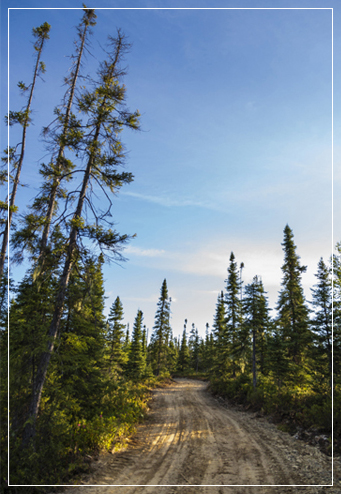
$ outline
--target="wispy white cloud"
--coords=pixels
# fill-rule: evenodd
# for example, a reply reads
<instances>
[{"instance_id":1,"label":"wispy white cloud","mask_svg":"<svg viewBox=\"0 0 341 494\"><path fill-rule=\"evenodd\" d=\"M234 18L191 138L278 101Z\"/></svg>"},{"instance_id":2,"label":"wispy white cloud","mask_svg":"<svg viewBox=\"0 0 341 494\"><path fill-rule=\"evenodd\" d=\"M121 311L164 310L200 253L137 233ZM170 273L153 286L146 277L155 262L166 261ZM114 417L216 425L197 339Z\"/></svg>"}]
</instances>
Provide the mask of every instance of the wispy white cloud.
<instances>
[{"instance_id":1,"label":"wispy white cloud","mask_svg":"<svg viewBox=\"0 0 341 494\"><path fill-rule=\"evenodd\" d=\"M212 203L208 201L198 201L186 198L180 199L171 197L166 195L162 196L156 196L145 194L130 192L121 192L121 195L124 195L136 198L145 201L157 204L166 207L186 207L190 206L204 208L212 209L216 209L218 207Z\"/></svg>"},{"instance_id":2,"label":"wispy white cloud","mask_svg":"<svg viewBox=\"0 0 341 494\"><path fill-rule=\"evenodd\" d=\"M165 251L161 249L145 249L138 247L128 245L125 250L125 253L137 256L144 257L151 257L149 258L161 257L165 255Z\"/></svg>"}]
</instances>

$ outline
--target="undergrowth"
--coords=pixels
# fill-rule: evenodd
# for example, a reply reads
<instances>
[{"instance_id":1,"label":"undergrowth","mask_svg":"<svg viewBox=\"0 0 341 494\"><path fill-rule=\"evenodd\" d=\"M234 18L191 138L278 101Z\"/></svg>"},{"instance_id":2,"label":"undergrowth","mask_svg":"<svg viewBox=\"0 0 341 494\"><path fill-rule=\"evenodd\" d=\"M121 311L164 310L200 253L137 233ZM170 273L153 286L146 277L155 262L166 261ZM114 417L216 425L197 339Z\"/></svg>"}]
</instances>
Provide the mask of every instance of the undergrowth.
<instances>
[{"instance_id":1,"label":"undergrowth","mask_svg":"<svg viewBox=\"0 0 341 494\"><path fill-rule=\"evenodd\" d=\"M148 410L148 402L150 398L152 389L165 382L170 375L162 375L157 378L153 377L141 383L126 381L111 384L108 388L100 407L92 416L77 416L66 409L55 409L51 414L48 406L46 406L37 423L36 441L22 451L20 437L10 437L10 484L27 485L23 487L8 487L7 473L3 477L1 493L10 492L21 494L25 488L25 494L33 494L37 492L51 492L51 488L34 487L34 485L49 485L53 486L68 483L77 482L77 477L89 469L89 459L102 451L116 451L124 446L128 438L135 430L137 424L143 420ZM6 458L3 454L2 463L3 473L7 471ZM7 443L4 432L2 431L3 444Z\"/></svg>"},{"instance_id":2,"label":"undergrowth","mask_svg":"<svg viewBox=\"0 0 341 494\"><path fill-rule=\"evenodd\" d=\"M227 398L234 403L241 404L254 411L258 411L264 414L273 416L280 429L293 433L297 428L312 429L331 436L332 430L332 400L330 391L327 387L322 391L315 392L312 388L289 385L279 385L270 378L261 376L255 390L253 388L251 376L243 373L234 379L223 377L210 379L210 389L215 394ZM334 392L334 438L341 437L341 386L336 386ZM341 452L340 446L336 440L334 452Z\"/></svg>"}]
</instances>

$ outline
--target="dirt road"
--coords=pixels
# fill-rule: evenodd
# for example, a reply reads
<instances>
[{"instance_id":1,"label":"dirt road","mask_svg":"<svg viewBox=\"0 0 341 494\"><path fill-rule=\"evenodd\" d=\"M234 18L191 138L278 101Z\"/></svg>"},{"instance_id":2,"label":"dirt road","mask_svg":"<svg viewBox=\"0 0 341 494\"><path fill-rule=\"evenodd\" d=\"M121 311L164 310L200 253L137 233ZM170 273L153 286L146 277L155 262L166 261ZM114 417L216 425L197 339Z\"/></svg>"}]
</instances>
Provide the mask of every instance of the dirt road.
<instances>
[{"instance_id":1,"label":"dirt road","mask_svg":"<svg viewBox=\"0 0 341 494\"><path fill-rule=\"evenodd\" d=\"M103 455L93 465L93 473L83 481L89 486L66 488L68 494L139 494L156 493L167 494L183 492L250 494L281 492L291 492L341 494L340 459L335 462L334 487L285 487L285 485L331 485L331 460L318 450L280 431L265 419L258 418L253 414L224 407L206 391L207 383L186 379L177 379L173 385L155 391L149 416L145 423L138 427L138 431L126 449L118 453ZM283 487L250 487L275 485ZM123 486L113 488L107 485ZM156 485L165 487L151 487Z\"/></svg>"}]
</instances>

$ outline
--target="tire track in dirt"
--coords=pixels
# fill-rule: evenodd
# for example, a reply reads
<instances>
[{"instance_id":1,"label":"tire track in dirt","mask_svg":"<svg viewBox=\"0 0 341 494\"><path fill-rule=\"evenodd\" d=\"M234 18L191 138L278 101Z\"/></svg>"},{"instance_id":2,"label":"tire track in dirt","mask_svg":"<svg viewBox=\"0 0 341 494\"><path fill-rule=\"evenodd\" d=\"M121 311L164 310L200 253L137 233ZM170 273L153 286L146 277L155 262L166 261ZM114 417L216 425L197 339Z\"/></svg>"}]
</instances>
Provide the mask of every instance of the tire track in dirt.
<instances>
[{"instance_id":1,"label":"tire track in dirt","mask_svg":"<svg viewBox=\"0 0 341 494\"><path fill-rule=\"evenodd\" d=\"M66 489L67 494L80 494L86 485L86 494L145 494L157 492L163 494L179 493L179 486L202 486L190 488L191 492L209 493L257 494L275 492L287 493L291 492L341 494L341 489L326 487L277 487L281 485L314 484L329 484L331 480L331 461L315 449L277 430L264 420L255 419L254 415L224 407L207 392L207 383L186 379L178 379L171 386L155 390L150 413L145 423L138 427L137 433L125 450L117 453L101 455L98 462L94 462L92 474L83 480L83 486ZM276 487L263 487L269 484Z\"/></svg>"}]
</instances>

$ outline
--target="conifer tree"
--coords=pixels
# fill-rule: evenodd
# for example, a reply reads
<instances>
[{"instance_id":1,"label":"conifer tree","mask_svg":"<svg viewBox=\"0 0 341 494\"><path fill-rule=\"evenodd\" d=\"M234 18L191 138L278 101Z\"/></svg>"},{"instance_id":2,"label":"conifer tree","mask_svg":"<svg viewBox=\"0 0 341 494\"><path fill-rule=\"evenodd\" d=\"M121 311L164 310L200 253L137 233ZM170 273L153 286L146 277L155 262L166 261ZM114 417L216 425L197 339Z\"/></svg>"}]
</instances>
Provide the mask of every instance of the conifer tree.
<instances>
[{"instance_id":1,"label":"conifer tree","mask_svg":"<svg viewBox=\"0 0 341 494\"><path fill-rule=\"evenodd\" d=\"M240 367L238 362L243 354L247 342L244 334L242 331L242 307L240 299L240 290L241 286L237 263L236 264L234 253L231 251L230 260L230 264L228 268L228 277L226 281L226 292L225 297L227 321L227 341L230 346L230 351L232 363L232 377L236 376L237 369Z\"/></svg>"},{"instance_id":2,"label":"conifer tree","mask_svg":"<svg viewBox=\"0 0 341 494\"><path fill-rule=\"evenodd\" d=\"M155 317L155 322L153 336L152 334L151 348L153 356L153 366L157 376L158 375L167 368L167 357L168 351L167 344L171 332L170 323L170 299L168 295L168 291L166 279L164 279L161 289Z\"/></svg>"},{"instance_id":3,"label":"conifer tree","mask_svg":"<svg viewBox=\"0 0 341 494\"><path fill-rule=\"evenodd\" d=\"M199 352L200 348L198 330L193 322L192 327L190 333L189 343L189 347L191 359L191 366L194 371L198 372L199 362Z\"/></svg>"},{"instance_id":4,"label":"conifer tree","mask_svg":"<svg viewBox=\"0 0 341 494\"><path fill-rule=\"evenodd\" d=\"M314 308L314 316L312 322L312 328L317 349L319 355L315 355L315 360L326 359L327 363L326 367L327 371L322 373L328 375L330 386L332 381L332 283L330 270L321 258L318 264L318 270L316 275L318 282L315 287L311 289L313 297L312 304Z\"/></svg>"},{"instance_id":5,"label":"conifer tree","mask_svg":"<svg viewBox=\"0 0 341 494\"><path fill-rule=\"evenodd\" d=\"M287 348L287 344L283 337L281 332L278 326L274 322L271 328L271 336L267 342L267 354L266 356L269 368L269 374L273 377L279 389L285 383L289 376L291 367L291 362L288 356Z\"/></svg>"},{"instance_id":6,"label":"conifer tree","mask_svg":"<svg viewBox=\"0 0 341 494\"><path fill-rule=\"evenodd\" d=\"M146 325L143 326L142 337L142 346L143 352L146 356L147 352L147 330Z\"/></svg>"},{"instance_id":7,"label":"conifer tree","mask_svg":"<svg viewBox=\"0 0 341 494\"><path fill-rule=\"evenodd\" d=\"M171 336L170 336L168 344L167 359L167 369L171 374L175 372L176 370L178 358L178 352L176 343L176 339Z\"/></svg>"},{"instance_id":8,"label":"conifer tree","mask_svg":"<svg viewBox=\"0 0 341 494\"><path fill-rule=\"evenodd\" d=\"M202 363L202 369L206 372L207 372L211 369L212 365L212 359L213 355L211 345L209 329L209 325L210 324L206 323L205 335L205 339L201 340L201 344L200 359Z\"/></svg>"},{"instance_id":9,"label":"conifer tree","mask_svg":"<svg viewBox=\"0 0 341 494\"><path fill-rule=\"evenodd\" d=\"M143 314L141 310L138 310L133 327L132 340L129 355L127 366L127 376L134 381L139 381L142 377L145 371L146 365L146 360L145 355L143 350L142 337L142 326Z\"/></svg>"},{"instance_id":10,"label":"conifer tree","mask_svg":"<svg viewBox=\"0 0 341 494\"><path fill-rule=\"evenodd\" d=\"M127 360L127 356L124 350L125 325L122 323L123 319L123 306L118 295L111 307L108 318L108 325L109 329L107 334L109 355L110 368L115 369L117 373L122 373Z\"/></svg>"},{"instance_id":11,"label":"conifer tree","mask_svg":"<svg viewBox=\"0 0 341 494\"><path fill-rule=\"evenodd\" d=\"M214 317L213 330L215 356L213 360L213 371L215 375L221 375L226 369L228 360L229 352L229 342L227 338L226 312L225 307L224 294L222 290L218 296L216 307L216 312Z\"/></svg>"},{"instance_id":12,"label":"conifer tree","mask_svg":"<svg viewBox=\"0 0 341 494\"><path fill-rule=\"evenodd\" d=\"M130 343L130 338L129 323L127 323L125 335L124 346L123 345L124 352L126 356L126 361L128 358L128 357L130 349L131 341Z\"/></svg>"},{"instance_id":13,"label":"conifer tree","mask_svg":"<svg viewBox=\"0 0 341 494\"><path fill-rule=\"evenodd\" d=\"M69 77L65 77L65 83L68 87L61 106L54 109L56 117L52 126L44 127L43 134L49 145L48 149L53 151L50 161L47 165L42 164L40 172L44 180L40 192L22 221L23 225L21 229L15 232L12 239L12 243L17 261L21 262L24 249L29 251L32 259L36 264L34 275L35 279L42 273L46 256L51 249L51 242L48 250L48 243L52 221L58 207L57 200L68 198L67 190L62 187L62 182L70 181L73 173L74 163L64 155L66 149L78 150L83 136L82 123L75 116L72 111L83 54L86 48L90 27L95 25L96 14L94 10L85 8L82 20L77 28L78 40L76 44L76 54L72 56L73 64Z\"/></svg>"},{"instance_id":14,"label":"conifer tree","mask_svg":"<svg viewBox=\"0 0 341 494\"><path fill-rule=\"evenodd\" d=\"M20 146L20 153L17 157L13 148L12 151L8 150L8 158L12 154L11 162L14 162L14 178L9 199L8 208L8 219L4 226L4 231L0 259L0 280L3 276L9 233L12 220L12 216L16 209L15 204L16 195L19 184L21 172L23 164L26 144L27 129L31 121L31 105L37 78L45 72L45 64L41 60L41 56L45 42L49 37L50 25L46 22L38 27L33 29L33 35L36 39L34 46L36 54L34 73L32 82L28 87L22 82L17 83L19 88L22 92L29 92L27 103L23 110L16 112L10 111L8 118L8 123L10 126L17 123L22 126L22 132Z\"/></svg>"},{"instance_id":15,"label":"conifer tree","mask_svg":"<svg viewBox=\"0 0 341 494\"><path fill-rule=\"evenodd\" d=\"M122 144L117 136L126 127L134 129L138 129L139 112L131 113L124 107L125 88L119 81L122 77L123 72L119 66L120 62L127 47L122 34L119 30L116 39L110 39L112 49L108 54L108 59L103 62L98 73L99 81L92 90L86 90L78 102L78 108L88 118L87 133L84 137L84 149L85 167L76 205L69 227L69 233L64 265L62 274L60 278L53 317L48 333L49 342L45 351L41 356L38 366L35 382L35 387L29 410L29 417L23 438L23 444L26 445L35 434L34 424L37 416L46 374L59 330L64 308L66 292L75 259L85 251L80 241L81 237L86 237L97 244L102 251L110 253L117 258L121 258L119 254L120 247L129 239L128 235L120 235L109 227L106 231L100 222L107 218L107 223L110 212L105 215L96 215L94 206L89 196L90 186L93 180L101 186L104 191L107 186L112 193L117 190L125 183L132 181L132 174L124 172L119 173L116 168L124 159ZM90 209L95 215L94 224L89 224L83 214L85 203L91 205Z\"/></svg>"},{"instance_id":16,"label":"conifer tree","mask_svg":"<svg viewBox=\"0 0 341 494\"><path fill-rule=\"evenodd\" d=\"M177 366L179 371L183 374L187 369L189 365L189 358L190 360L189 349L187 344L186 329L187 323L187 319L186 319L184 324L184 328L181 341L180 350L179 348L178 362Z\"/></svg>"},{"instance_id":17,"label":"conifer tree","mask_svg":"<svg viewBox=\"0 0 341 494\"><path fill-rule=\"evenodd\" d=\"M279 296L277 307L278 314L277 321L278 328L282 338L285 343L288 357L292 363L293 378L296 379L303 371L302 365L312 340L312 335L309 326L308 309L306 305L301 282L301 276L306 270L306 266L301 266L294 242L292 230L287 224L284 230L284 240L282 244L284 253L284 263L282 267L283 274L282 287Z\"/></svg>"},{"instance_id":18,"label":"conifer tree","mask_svg":"<svg viewBox=\"0 0 341 494\"><path fill-rule=\"evenodd\" d=\"M44 282L39 288L32 282L32 271L29 271L15 290L15 298L10 305L9 320L10 324L9 341L10 347L9 378L11 422L11 437L16 437L22 433L22 427L26 420L26 414L35 384L35 378L39 357L46 345L46 336L51 319L56 289L56 278L51 276L48 284Z\"/></svg>"},{"instance_id":19,"label":"conifer tree","mask_svg":"<svg viewBox=\"0 0 341 494\"><path fill-rule=\"evenodd\" d=\"M243 312L245 317L244 326L252 336L252 364L253 386L256 389L257 381L257 359L259 369L263 374L264 370L265 350L265 333L267 330L269 325L268 306L262 281L258 276L255 276L251 284L247 285L245 288L243 304Z\"/></svg>"},{"instance_id":20,"label":"conifer tree","mask_svg":"<svg viewBox=\"0 0 341 494\"><path fill-rule=\"evenodd\" d=\"M61 322L61 332L58 344L52 360L49 375L55 370L56 374L61 374L60 379L55 382L50 380L46 393L51 392L51 385L61 386L63 395L58 399L64 401L63 396L68 396L75 401L82 411L83 416L91 417L95 415L101 402L105 384L104 380L106 364L105 357L105 319L103 314L104 308L104 286L102 268L104 260L101 255L96 259L88 256L83 266L78 262L71 274L65 302L65 314ZM87 399L91 395L91 400Z\"/></svg>"}]
</instances>

